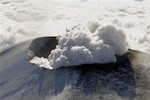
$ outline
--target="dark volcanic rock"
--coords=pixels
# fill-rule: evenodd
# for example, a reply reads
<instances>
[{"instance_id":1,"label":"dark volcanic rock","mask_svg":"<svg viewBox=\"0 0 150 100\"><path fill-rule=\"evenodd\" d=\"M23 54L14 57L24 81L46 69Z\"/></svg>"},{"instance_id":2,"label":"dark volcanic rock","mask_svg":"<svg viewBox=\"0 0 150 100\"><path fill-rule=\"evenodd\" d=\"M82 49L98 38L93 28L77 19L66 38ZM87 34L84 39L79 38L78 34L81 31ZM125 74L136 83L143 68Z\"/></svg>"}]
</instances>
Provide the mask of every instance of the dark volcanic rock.
<instances>
[{"instance_id":1,"label":"dark volcanic rock","mask_svg":"<svg viewBox=\"0 0 150 100\"><path fill-rule=\"evenodd\" d=\"M149 100L150 88L150 55L148 54L132 50L129 50L125 55L117 57L117 63L101 64L86 64L78 66L73 66L68 68L64 67L52 70L48 70L43 68L40 68L35 65L30 63L28 58L27 51L31 50L34 55L40 57L42 56L47 57L51 50L56 47L57 43L57 38L46 37L48 38L41 38L31 41L24 42L12 47L5 50L0 53L0 100Z\"/></svg>"}]
</instances>

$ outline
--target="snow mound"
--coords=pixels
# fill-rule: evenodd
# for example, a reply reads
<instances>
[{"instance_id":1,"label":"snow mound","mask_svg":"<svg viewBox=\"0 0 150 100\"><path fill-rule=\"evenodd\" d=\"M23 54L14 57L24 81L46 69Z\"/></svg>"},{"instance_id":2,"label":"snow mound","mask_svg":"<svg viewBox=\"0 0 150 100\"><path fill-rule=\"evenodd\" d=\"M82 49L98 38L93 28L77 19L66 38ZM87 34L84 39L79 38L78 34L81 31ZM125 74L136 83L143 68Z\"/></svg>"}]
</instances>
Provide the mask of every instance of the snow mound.
<instances>
[{"instance_id":1,"label":"snow mound","mask_svg":"<svg viewBox=\"0 0 150 100\"><path fill-rule=\"evenodd\" d=\"M58 37L58 44L56 47L56 49L52 50L48 58L49 62L49 65L47 66L40 65L42 60L44 60L47 64L47 61L45 61L45 58L33 58L30 63L34 63L39 65L50 69L62 67L74 66L84 64L102 63L107 63L116 62L116 55L122 55L126 52L128 48L126 44L126 38L125 34L121 29L117 29L116 27L111 25L103 26L99 26L95 32L93 34L90 30L90 29L81 25L77 25L67 29L66 30L66 34L62 35ZM39 64L37 60L41 61L39 62Z\"/></svg>"}]
</instances>

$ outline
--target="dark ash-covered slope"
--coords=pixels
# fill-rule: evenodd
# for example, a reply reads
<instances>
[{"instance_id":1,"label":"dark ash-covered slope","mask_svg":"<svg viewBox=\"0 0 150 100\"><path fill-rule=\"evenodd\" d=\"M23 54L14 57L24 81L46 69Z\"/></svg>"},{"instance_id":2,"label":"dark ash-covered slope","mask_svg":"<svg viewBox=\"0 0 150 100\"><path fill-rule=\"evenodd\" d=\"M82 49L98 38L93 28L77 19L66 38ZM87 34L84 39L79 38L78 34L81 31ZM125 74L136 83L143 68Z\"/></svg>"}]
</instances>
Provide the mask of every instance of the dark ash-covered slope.
<instances>
[{"instance_id":1,"label":"dark ash-covered slope","mask_svg":"<svg viewBox=\"0 0 150 100\"><path fill-rule=\"evenodd\" d=\"M65 67L52 70L48 70L43 68L40 68L35 65L30 63L29 61L33 56L37 56L41 57L42 56L47 57L51 50L55 47L57 43L57 39L54 37L48 37L44 38L39 38L35 40L32 40L24 42L12 47L5 50L0 53L0 100L149 100L150 96L150 55L148 54L132 50L130 50L124 55L116 58L119 60L115 63L103 64L93 64L83 65L66 68ZM28 58L27 51L32 51L33 55Z\"/></svg>"}]
</instances>

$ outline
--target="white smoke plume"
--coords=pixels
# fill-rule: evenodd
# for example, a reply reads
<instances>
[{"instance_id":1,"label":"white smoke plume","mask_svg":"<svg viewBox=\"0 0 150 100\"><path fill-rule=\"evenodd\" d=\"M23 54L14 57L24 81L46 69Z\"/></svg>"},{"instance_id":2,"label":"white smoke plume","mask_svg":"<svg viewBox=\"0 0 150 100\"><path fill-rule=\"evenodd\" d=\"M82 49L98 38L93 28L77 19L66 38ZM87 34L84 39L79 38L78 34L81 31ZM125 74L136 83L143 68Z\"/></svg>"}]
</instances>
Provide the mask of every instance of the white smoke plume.
<instances>
[{"instance_id":1,"label":"white smoke plume","mask_svg":"<svg viewBox=\"0 0 150 100\"><path fill-rule=\"evenodd\" d=\"M49 59L49 69L56 68L64 66L66 67L69 66L73 66L83 64L101 63L105 63L116 62L116 58L115 55L122 55L126 52L128 48L126 44L126 38L125 33L121 30L111 25L105 26L99 26L93 34L87 27L83 27L82 25L77 25L75 26L74 26L69 29L67 29L67 33L63 35L59 36L59 41L57 46L56 49L52 50L50 55L49 56L48 61ZM33 63L36 63L37 57L30 61Z\"/></svg>"},{"instance_id":2,"label":"white smoke plume","mask_svg":"<svg viewBox=\"0 0 150 100\"><path fill-rule=\"evenodd\" d=\"M150 8L150 4L149 0L143 0L142 2L138 2L134 0L35 0L37 1L31 0L0 0L0 51L5 48L13 45L22 41L32 38L40 37L45 36L56 36L60 35L65 34L66 27L68 27L78 23L83 24L80 26L76 26L75 31L69 28L69 31L74 33L71 35L67 36L68 41L73 41L75 46L71 44L61 46L60 43L57 48L58 52L65 54L56 55L50 54L49 59L43 61L51 64L41 64L43 68L43 66L55 66L53 65L59 66L63 62L64 66L69 66L70 61L66 63L67 59L75 59L75 55L79 53L84 55L81 56L88 58L82 61L78 59L77 60L78 63L84 63L88 61L90 63L100 62L96 59L99 56L93 53L96 52L96 48L94 49L88 46L93 45L91 46L95 47L99 45L102 47L98 50L102 53L104 47L107 53L109 51L110 58L101 59L101 62L108 62L106 61L114 62L116 58L112 56L122 54L126 51L126 46L124 46L127 42L128 47L132 49L138 50L144 52L150 53ZM87 42L84 44L80 43L79 47L76 39L82 39ZM69 45L73 47L69 51L68 47L65 51L65 47ZM74 52L74 58L70 58L69 55L72 52ZM58 56L57 64L50 59L52 58L56 60ZM74 34L77 34L76 38L68 37ZM63 42L63 41L67 43L67 40L61 41L62 37L61 36L59 42ZM91 58L95 58L95 60L87 61ZM119 45L118 41L124 44L124 45ZM64 53L66 50L69 54ZM83 33L79 35L76 33ZM120 40L113 39L115 38L120 39ZM108 24L113 26L107 26ZM76 29L80 27L82 29ZM108 35L104 35L105 32ZM120 32L120 35L116 34ZM107 38L111 36L113 38ZM71 34L69 32L66 34ZM113 35L109 33L115 34ZM118 30L121 29L122 31Z\"/></svg>"}]
</instances>

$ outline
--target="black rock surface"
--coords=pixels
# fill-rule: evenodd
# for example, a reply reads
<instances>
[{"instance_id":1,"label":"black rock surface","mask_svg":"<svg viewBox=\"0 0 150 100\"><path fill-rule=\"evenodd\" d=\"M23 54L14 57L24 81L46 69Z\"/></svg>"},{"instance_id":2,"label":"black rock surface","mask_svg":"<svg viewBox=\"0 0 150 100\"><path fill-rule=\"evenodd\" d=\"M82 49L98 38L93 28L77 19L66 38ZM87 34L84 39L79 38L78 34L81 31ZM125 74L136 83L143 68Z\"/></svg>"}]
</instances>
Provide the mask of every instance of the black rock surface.
<instances>
[{"instance_id":1,"label":"black rock surface","mask_svg":"<svg viewBox=\"0 0 150 100\"><path fill-rule=\"evenodd\" d=\"M42 57L47 57L51 50L55 48L58 42L55 37L46 37L40 38L34 40L30 40L6 49L0 53L0 100L149 100L150 96L150 55L145 53L140 52L133 50L129 50L125 55L117 57L117 63L101 64L86 64L77 66L73 66L68 68L64 67L52 70L44 69L46 68L41 68L29 62L29 58L27 54L29 50L36 56Z\"/></svg>"}]
</instances>

